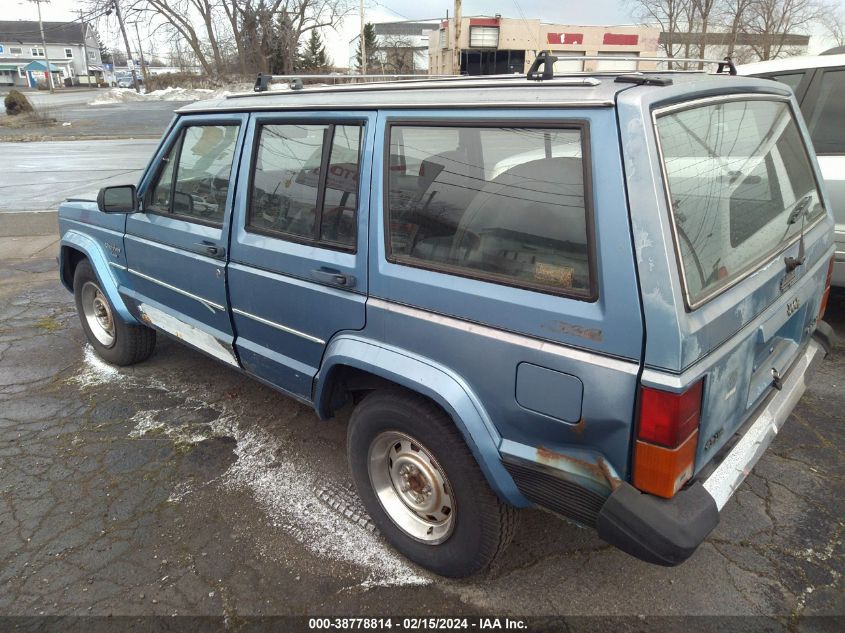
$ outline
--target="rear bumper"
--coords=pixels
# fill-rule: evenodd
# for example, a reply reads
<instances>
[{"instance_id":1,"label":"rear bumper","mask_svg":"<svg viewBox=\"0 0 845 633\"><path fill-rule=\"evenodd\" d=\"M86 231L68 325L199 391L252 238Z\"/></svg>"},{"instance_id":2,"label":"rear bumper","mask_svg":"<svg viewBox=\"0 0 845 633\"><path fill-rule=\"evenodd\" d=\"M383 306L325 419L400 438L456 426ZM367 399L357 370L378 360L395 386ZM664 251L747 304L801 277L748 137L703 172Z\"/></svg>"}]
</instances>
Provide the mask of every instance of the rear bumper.
<instances>
[{"instance_id":1,"label":"rear bumper","mask_svg":"<svg viewBox=\"0 0 845 633\"><path fill-rule=\"evenodd\" d=\"M640 492L625 482L618 486L599 511L596 524L599 535L607 542L642 560L668 566L677 565L688 558L719 522L719 512L753 468L779 431L804 393L808 379L829 349L830 328L821 321L819 329L785 376L781 390L773 391L734 439L698 477L696 481L679 492L670 501Z\"/></svg>"},{"instance_id":2,"label":"rear bumper","mask_svg":"<svg viewBox=\"0 0 845 633\"><path fill-rule=\"evenodd\" d=\"M841 251L839 249L841 245L837 242L837 251L835 254L834 266L831 279L831 285L837 287L845 287L845 250Z\"/></svg>"}]
</instances>

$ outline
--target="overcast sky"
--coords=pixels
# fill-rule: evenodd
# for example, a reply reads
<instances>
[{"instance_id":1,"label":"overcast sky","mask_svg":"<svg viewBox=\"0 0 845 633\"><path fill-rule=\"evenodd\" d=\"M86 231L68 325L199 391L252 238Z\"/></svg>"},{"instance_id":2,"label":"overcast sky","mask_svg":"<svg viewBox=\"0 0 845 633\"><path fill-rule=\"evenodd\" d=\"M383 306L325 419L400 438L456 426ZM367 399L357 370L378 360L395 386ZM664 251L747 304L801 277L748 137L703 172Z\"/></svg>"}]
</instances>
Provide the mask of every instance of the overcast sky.
<instances>
[{"instance_id":1,"label":"overcast sky","mask_svg":"<svg viewBox=\"0 0 845 633\"><path fill-rule=\"evenodd\" d=\"M463 15L492 15L498 13L505 17L520 18L520 6L525 18L538 18L546 22L583 25L598 24L614 25L636 23L632 13L634 3L620 0L522 0L469 0L463 2ZM409 19L444 18L448 9L451 14L453 3L447 0L365 0L367 21L379 22ZM345 66L348 60L350 39L354 38L359 29L358 13L356 9L342 24L337 31L327 30L323 33L328 52L336 65ZM49 4L42 4L42 17L46 21L78 19L78 12L85 4L79 0L51 0ZM0 0L3 7L3 19L37 19L37 6L26 0ZM118 33L115 18L111 17L98 21L97 26L103 40L108 47L118 46ZM156 38L149 38L147 29L142 21L139 26L145 52L156 45ZM831 45L817 36L811 39L810 53L820 52ZM845 0L838 0L844 7ZM358 2L351 2L356 8ZM133 48L135 38L132 32Z\"/></svg>"}]
</instances>

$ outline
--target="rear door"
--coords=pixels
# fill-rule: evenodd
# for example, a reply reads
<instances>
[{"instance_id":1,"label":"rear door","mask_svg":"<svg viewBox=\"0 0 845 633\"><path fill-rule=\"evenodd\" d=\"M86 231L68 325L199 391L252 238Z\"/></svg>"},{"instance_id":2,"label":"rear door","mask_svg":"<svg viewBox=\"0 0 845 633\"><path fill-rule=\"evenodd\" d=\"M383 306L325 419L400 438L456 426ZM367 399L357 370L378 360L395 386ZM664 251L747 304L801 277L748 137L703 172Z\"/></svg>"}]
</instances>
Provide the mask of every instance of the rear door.
<instances>
[{"instance_id":1,"label":"rear door","mask_svg":"<svg viewBox=\"0 0 845 633\"><path fill-rule=\"evenodd\" d=\"M666 194L657 212L643 203L645 174L629 180L638 253L639 268L646 316L646 370L641 378L644 385L680 393L702 379L704 385L696 465L700 469L736 431L785 375L814 329L832 249L830 210L822 191L811 147L794 100L785 95L750 93L745 95L713 96L642 108L652 116L647 126L653 131L653 146L649 151L630 138L625 152L654 152L657 182Z\"/></svg>"},{"instance_id":2,"label":"rear door","mask_svg":"<svg viewBox=\"0 0 845 633\"><path fill-rule=\"evenodd\" d=\"M232 237L229 270L229 294L237 338L235 344L243 366L256 376L304 399L311 399L311 386L328 339L341 330L359 330L365 325L368 198L374 112L348 112L340 114L254 114L247 133L252 145L251 159L243 162Z\"/></svg>"},{"instance_id":3,"label":"rear door","mask_svg":"<svg viewBox=\"0 0 845 633\"><path fill-rule=\"evenodd\" d=\"M241 153L247 117L241 114L183 117L174 125L155 162L156 167L148 171L139 191L143 211L127 216L125 241L126 257L132 286L121 289L142 320L227 363L238 366L232 348L234 335L227 307L226 284L226 259L238 161Z\"/></svg>"}]
</instances>

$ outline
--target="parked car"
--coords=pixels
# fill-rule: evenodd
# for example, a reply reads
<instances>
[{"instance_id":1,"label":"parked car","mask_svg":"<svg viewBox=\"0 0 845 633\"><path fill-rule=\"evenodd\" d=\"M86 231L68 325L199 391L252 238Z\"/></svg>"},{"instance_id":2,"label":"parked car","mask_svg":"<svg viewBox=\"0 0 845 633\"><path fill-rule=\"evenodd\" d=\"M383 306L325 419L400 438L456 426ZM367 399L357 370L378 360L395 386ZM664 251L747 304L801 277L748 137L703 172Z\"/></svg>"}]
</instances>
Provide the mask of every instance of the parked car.
<instances>
[{"instance_id":1,"label":"parked car","mask_svg":"<svg viewBox=\"0 0 845 633\"><path fill-rule=\"evenodd\" d=\"M787 85L793 90L807 124L830 199L835 220L835 233L836 251L832 285L845 288L845 47L840 47L818 56L791 57L744 65L737 68L740 74L761 77L778 81Z\"/></svg>"},{"instance_id":2,"label":"parked car","mask_svg":"<svg viewBox=\"0 0 845 633\"><path fill-rule=\"evenodd\" d=\"M134 88L134 82L132 76L122 77L117 80L116 84L118 88ZM143 85L143 78L139 76L137 79L139 85Z\"/></svg>"},{"instance_id":3,"label":"parked car","mask_svg":"<svg viewBox=\"0 0 845 633\"><path fill-rule=\"evenodd\" d=\"M330 418L348 401L355 404L348 426L348 460L357 491L379 530L406 557L442 575L463 576L483 570L503 551L515 530L515 507L541 507L595 529L604 540L645 561L672 566L688 558L718 523L720 511L784 424L829 345L830 329L822 322L833 260L833 221L805 124L790 90L773 82L737 76L667 73L618 77L608 74L527 81L524 77L474 78L309 88L197 102L179 110L139 184L104 188L95 201L68 201L60 206L61 282L73 292L85 334L100 358L119 366L147 359L162 332L313 407L321 418Z\"/></svg>"}]
</instances>

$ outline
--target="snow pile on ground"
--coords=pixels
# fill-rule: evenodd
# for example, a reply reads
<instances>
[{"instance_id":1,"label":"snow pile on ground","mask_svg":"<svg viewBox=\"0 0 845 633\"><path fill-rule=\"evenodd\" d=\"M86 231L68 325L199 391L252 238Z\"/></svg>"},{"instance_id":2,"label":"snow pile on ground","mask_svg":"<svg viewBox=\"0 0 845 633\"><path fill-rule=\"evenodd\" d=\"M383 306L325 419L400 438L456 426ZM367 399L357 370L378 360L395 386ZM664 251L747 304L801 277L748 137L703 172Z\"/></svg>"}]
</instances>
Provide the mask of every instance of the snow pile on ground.
<instances>
[{"instance_id":1,"label":"snow pile on ground","mask_svg":"<svg viewBox=\"0 0 845 633\"><path fill-rule=\"evenodd\" d=\"M97 386L103 384L120 381L123 377L117 368L106 363L97 356L93 348L87 343L84 349L82 371L71 379L83 387Z\"/></svg>"},{"instance_id":2,"label":"snow pile on ground","mask_svg":"<svg viewBox=\"0 0 845 633\"><path fill-rule=\"evenodd\" d=\"M159 90L137 93L132 88L113 88L98 95L94 100L90 101L88 105L106 105L131 102L166 101L194 101L208 99L223 98L231 94L252 91L252 85L239 84L221 88L214 89L200 88L184 88L170 87ZM287 89L287 85L277 85L273 84L272 90Z\"/></svg>"}]
</instances>

